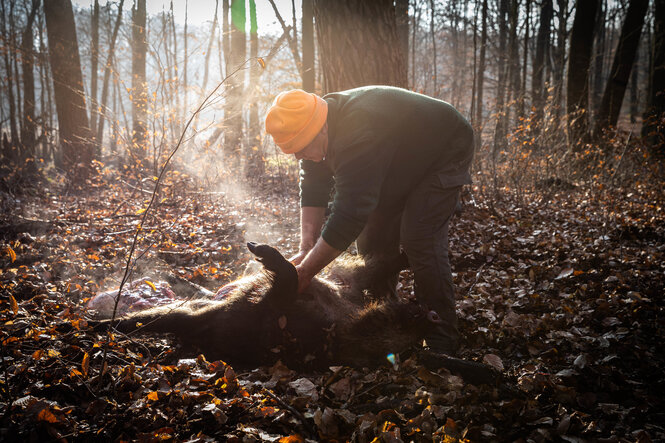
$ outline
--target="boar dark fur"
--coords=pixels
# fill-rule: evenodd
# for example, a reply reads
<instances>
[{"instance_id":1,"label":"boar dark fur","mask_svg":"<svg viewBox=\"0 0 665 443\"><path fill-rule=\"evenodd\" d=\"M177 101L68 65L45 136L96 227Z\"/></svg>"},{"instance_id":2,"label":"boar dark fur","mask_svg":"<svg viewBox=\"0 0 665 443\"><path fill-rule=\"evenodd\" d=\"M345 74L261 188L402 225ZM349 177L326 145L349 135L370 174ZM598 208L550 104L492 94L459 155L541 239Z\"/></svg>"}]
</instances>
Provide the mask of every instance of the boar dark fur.
<instances>
[{"instance_id":1,"label":"boar dark fur","mask_svg":"<svg viewBox=\"0 0 665 443\"><path fill-rule=\"evenodd\" d=\"M395 275L405 263L389 263L379 260L366 260L350 256L337 260L329 272L330 278L316 277L302 295L297 293L298 280L295 267L271 246L248 243L249 249L263 265L263 269L226 287L226 295L220 300L196 300L176 303L143 311L119 319L115 328L123 332L144 331L173 333L180 339L186 352L203 352L208 359L221 359L238 366L251 366L271 363L279 359L294 367L303 366L313 367L334 364L346 364L359 367L376 365L385 362L386 354L400 352L422 340L431 326L425 311L414 302L395 299L376 291L381 282ZM103 327L109 321L103 321L96 326Z\"/></svg>"}]
</instances>

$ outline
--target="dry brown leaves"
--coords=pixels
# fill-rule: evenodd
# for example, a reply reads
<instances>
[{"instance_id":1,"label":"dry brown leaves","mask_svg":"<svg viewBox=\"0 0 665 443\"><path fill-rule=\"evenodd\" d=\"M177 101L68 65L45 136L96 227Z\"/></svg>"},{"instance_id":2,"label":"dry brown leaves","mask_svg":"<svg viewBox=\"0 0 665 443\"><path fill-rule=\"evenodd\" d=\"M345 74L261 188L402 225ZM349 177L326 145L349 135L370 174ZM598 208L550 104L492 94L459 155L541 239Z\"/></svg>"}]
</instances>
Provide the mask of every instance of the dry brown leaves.
<instances>
[{"instance_id":1,"label":"dry brown leaves","mask_svg":"<svg viewBox=\"0 0 665 443\"><path fill-rule=\"evenodd\" d=\"M508 199L467 205L451 231L451 255L459 297L458 309L464 341L462 356L503 370L504 380L497 386L475 386L444 370L429 371L412 358L374 370L335 367L320 373L299 374L280 364L239 373L224 362L182 357L169 337L134 337L98 335L88 329L80 306L89 296L116 283L143 202L130 187L100 186L86 197L46 196L20 204L21 212L3 220L4 226L16 225L17 217L54 221L38 230L4 231L0 243L0 439L8 441L42 440L237 441L492 441L645 442L665 439L664 318L665 217L662 196L645 188L631 191L568 191L546 198L538 194L520 204ZM296 196L269 195L249 200L197 193L192 187L181 186L178 193L165 190L159 208L144 227L135 276L143 276L146 270L167 270L212 289L237 276L247 258L240 252L246 235L260 234L286 252L297 243ZM265 234L286 219L288 229L283 236ZM413 284L406 272L399 291L408 295ZM102 368L103 347L109 350L108 364Z\"/></svg>"}]
</instances>

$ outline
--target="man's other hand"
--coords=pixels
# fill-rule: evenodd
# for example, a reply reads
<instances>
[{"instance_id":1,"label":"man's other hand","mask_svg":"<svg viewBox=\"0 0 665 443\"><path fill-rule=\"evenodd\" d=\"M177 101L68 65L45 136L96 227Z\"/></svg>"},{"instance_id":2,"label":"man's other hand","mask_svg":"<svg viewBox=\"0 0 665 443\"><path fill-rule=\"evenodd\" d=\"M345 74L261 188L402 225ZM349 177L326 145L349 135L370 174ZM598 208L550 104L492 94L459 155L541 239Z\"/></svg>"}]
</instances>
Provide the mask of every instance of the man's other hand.
<instances>
[{"instance_id":1,"label":"man's other hand","mask_svg":"<svg viewBox=\"0 0 665 443\"><path fill-rule=\"evenodd\" d=\"M296 268L298 275L298 293L302 293L310 285L311 281L316 274L317 273L313 273L308 269L300 265L297 265Z\"/></svg>"}]
</instances>

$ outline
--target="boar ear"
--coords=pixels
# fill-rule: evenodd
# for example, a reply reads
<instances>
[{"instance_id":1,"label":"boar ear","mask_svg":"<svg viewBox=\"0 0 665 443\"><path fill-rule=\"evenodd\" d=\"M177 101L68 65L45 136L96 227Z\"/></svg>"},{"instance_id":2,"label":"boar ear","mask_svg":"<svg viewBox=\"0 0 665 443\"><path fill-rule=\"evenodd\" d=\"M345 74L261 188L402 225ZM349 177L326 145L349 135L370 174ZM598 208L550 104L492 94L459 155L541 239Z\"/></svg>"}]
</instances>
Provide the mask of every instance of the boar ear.
<instances>
[{"instance_id":1,"label":"boar ear","mask_svg":"<svg viewBox=\"0 0 665 443\"><path fill-rule=\"evenodd\" d=\"M256 260L260 262L269 270L276 271L282 268L286 264L290 264L276 249L268 245L262 244L258 244L254 242L248 242L247 245L248 249L256 256Z\"/></svg>"},{"instance_id":2,"label":"boar ear","mask_svg":"<svg viewBox=\"0 0 665 443\"><path fill-rule=\"evenodd\" d=\"M249 242L247 244L248 249L256 256L256 260L262 263L267 270L274 272L275 276L275 288L286 292L297 291L297 286L298 282L297 273L295 267L274 248L268 245Z\"/></svg>"}]
</instances>

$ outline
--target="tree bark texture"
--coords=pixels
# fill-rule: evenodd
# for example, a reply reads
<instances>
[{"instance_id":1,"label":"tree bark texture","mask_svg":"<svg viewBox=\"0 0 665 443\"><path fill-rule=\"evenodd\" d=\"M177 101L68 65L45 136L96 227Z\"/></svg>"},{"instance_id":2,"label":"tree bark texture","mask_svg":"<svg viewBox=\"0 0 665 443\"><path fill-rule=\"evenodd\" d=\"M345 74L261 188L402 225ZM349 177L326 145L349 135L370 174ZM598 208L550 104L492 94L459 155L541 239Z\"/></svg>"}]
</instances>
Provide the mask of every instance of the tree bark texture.
<instances>
[{"instance_id":1,"label":"tree bark texture","mask_svg":"<svg viewBox=\"0 0 665 443\"><path fill-rule=\"evenodd\" d=\"M614 58L609 80L606 86L596 122L596 133L598 134L605 128L610 126L616 127L626 88L638 47L649 0L631 0L629 4Z\"/></svg>"},{"instance_id":2,"label":"tree bark texture","mask_svg":"<svg viewBox=\"0 0 665 443\"><path fill-rule=\"evenodd\" d=\"M312 0L303 0L302 5L302 23L301 27L302 37L302 89L309 92L314 92L315 86L315 65L313 15L313 7Z\"/></svg>"},{"instance_id":3,"label":"tree bark texture","mask_svg":"<svg viewBox=\"0 0 665 443\"><path fill-rule=\"evenodd\" d=\"M487 31L488 9L488 0L483 0L482 5L482 24L480 50L477 73L477 85L475 111L476 111L475 120L474 124L475 128L474 132L476 140L476 146L480 147L483 122L483 106L484 84L486 64Z\"/></svg>"},{"instance_id":4,"label":"tree bark texture","mask_svg":"<svg viewBox=\"0 0 665 443\"><path fill-rule=\"evenodd\" d=\"M261 140L260 136L262 128L259 122L258 104L257 102L260 94L259 85L260 68L257 62L259 42L258 33L257 14L255 0L249 0L250 32L250 57L252 61L250 65L250 69L249 88L251 92L250 96L248 100L249 114L247 153L248 161L245 168L246 176L251 177L261 176L264 172L262 159Z\"/></svg>"},{"instance_id":5,"label":"tree bark texture","mask_svg":"<svg viewBox=\"0 0 665 443\"><path fill-rule=\"evenodd\" d=\"M3 140L3 150L5 157L16 160L18 151L19 133L17 122L17 118L16 105L14 93L14 82L19 80L13 78L11 63L9 56L10 51L3 51L3 56L5 65L7 88L7 98L9 102L9 112L10 140ZM2 7L2 33L6 36L10 35L6 23L7 21L5 3L3 0L0 4ZM13 20L10 13L9 20Z\"/></svg>"},{"instance_id":6,"label":"tree bark texture","mask_svg":"<svg viewBox=\"0 0 665 443\"><path fill-rule=\"evenodd\" d=\"M598 4L598 0L578 0L576 4L576 11L571 36L568 70L567 101L567 115L569 140L575 144L579 141L588 141L589 72L594 36L594 26Z\"/></svg>"},{"instance_id":7,"label":"tree bark texture","mask_svg":"<svg viewBox=\"0 0 665 443\"><path fill-rule=\"evenodd\" d=\"M226 110L228 113L225 121L228 137L225 137L224 150L227 166L231 172L239 172L240 156L242 151L243 125L244 77L244 69L231 76ZM246 36L245 31L246 21L245 0L233 0L231 4L231 58L229 68L229 75L245 63L246 53Z\"/></svg>"},{"instance_id":8,"label":"tree bark texture","mask_svg":"<svg viewBox=\"0 0 665 443\"><path fill-rule=\"evenodd\" d=\"M545 86L544 76L545 72L545 58L548 51L549 37L551 26L551 22L553 11L553 5L552 0L543 0L541 6L539 27L536 39L536 50L533 64L532 81L532 96L534 113L536 123L541 123L543 116L543 110L547 93Z\"/></svg>"},{"instance_id":9,"label":"tree bark texture","mask_svg":"<svg viewBox=\"0 0 665 443\"><path fill-rule=\"evenodd\" d=\"M409 18L408 14L409 4L409 0L396 0L395 2L396 24L400 49L403 55L405 75L405 78L408 78L409 43Z\"/></svg>"},{"instance_id":10,"label":"tree bark texture","mask_svg":"<svg viewBox=\"0 0 665 443\"><path fill-rule=\"evenodd\" d=\"M565 99L564 94L564 75L566 59L566 47L568 39L568 29L567 25L569 18L568 8L569 0L556 0L557 8L557 16L558 24L556 36L556 47L553 56L553 61L552 80L554 91L553 103L555 104L554 111L557 117L560 115L560 111L566 107L563 104Z\"/></svg>"},{"instance_id":11,"label":"tree bark texture","mask_svg":"<svg viewBox=\"0 0 665 443\"><path fill-rule=\"evenodd\" d=\"M21 128L21 143L23 150L23 158L34 158L35 132L36 127L35 122L35 97L34 68L33 25L36 14L40 4L40 0L33 0L32 5L25 28L22 35L21 49L22 51L22 65L24 96L23 121Z\"/></svg>"},{"instance_id":12,"label":"tree bark texture","mask_svg":"<svg viewBox=\"0 0 665 443\"><path fill-rule=\"evenodd\" d=\"M143 158L146 149L147 125L147 105L146 60L147 49L146 26L146 0L136 0L135 6L132 10L132 125L133 123L132 141L133 147L136 148L139 158Z\"/></svg>"},{"instance_id":13,"label":"tree bark texture","mask_svg":"<svg viewBox=\"0 0 665 443\"><path fill-rule=\"evenodd\" d=\"M506 146L506 126L505 103L507 84L507 69L506 46L508 30L506 15L508 15L508 0L499 0L499 15L498 19L499 31L499 39L497 71L497 75L498 79L496 93L496 123L493 144L493 157Z\"/></svg>"},{"instance_id":14,"label":"tree bark texture","mask_svg":"<svg viewBox=\"0 0 665 443\"><path fill-rule=\"evenodd\" d=\"M98 0L94 0L93 10L91 20L91 74L90 97L91 117L90 115L91 124L91 128L97 128L98 103L97 105L98 71L99 47L99 21L100 9Z\"/></svg>"},{"instance_id":15,"label":"tree bark texture","mask_svg":"<svg viewBox=\"0 0 665 443\"><path fill-rule=\"evenodd\" d=\"M595 34L594 45L595 50L592 60L592 67L590 73L590 110L596 111L600 106L603 90L602 92L606 39L606 30L605 15L606 9L605 0L600 0L598 3L594 34Z\"/></svg>"},{"instance_id":16,"label":"tree bark texture","mask_svg":"<svg viewBox=\"0 0 665 443\"><path fill-rule=\"evenodd\" d=\"M92 161L92 133L89 126L85 100L80 59L71 0L45 0L44 4L50 61L52 72L55 99L58 118L60 140L62 147L62 164L69 177L74 180L80 179L86 176Z\"/></svg>"},{"instance_id":17,"label":"tree bark texture","mask_svg":"<svg viewBox=\"0 0 665 443\"><path fill-rule=\"evenodd\" d=\"M654 11L654 29L652 41L653 46L652 50L653 58L650 76L649 95L647 109L644 119L642 135L646 137L653 153L661 157L665 158L665 3L661 1L656 1Z\"/></svg>"},{"instance_id":18,"label":"tree bark texture","mask_svg":"<svg viewBox=\"0 0 665 443\"><path fill-rule=\"evenodd\" d=\"M373 84L407 87L406 59L401 50L395 50L400 47L397 30L395 9L391 0L314 0L314 13L324 81L324 93Z\"/></svg>"}]
</instances>

